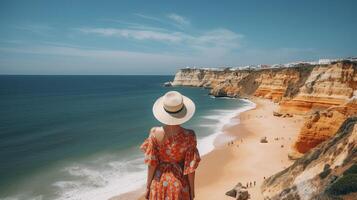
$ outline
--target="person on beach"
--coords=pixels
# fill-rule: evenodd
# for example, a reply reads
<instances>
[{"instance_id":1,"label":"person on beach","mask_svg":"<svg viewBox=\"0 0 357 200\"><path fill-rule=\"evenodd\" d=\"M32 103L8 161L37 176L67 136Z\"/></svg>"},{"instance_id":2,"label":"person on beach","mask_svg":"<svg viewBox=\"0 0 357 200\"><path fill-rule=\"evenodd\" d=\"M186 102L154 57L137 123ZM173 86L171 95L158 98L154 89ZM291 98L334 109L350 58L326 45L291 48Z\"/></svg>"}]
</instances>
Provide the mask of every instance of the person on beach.
<instances>
[{"instance_id":1,"label":"person on beach","mask_svg":"<svg viewBox=\"0 0 357 200\"><path fill-rule=\"evenodd\" d=\"M195 197L195 189L194 185L195 179L195 171L198 166L201 159L197 147L197 143L195 134L193 130L186 129L180 126L189 120L193 115L195 111L195 105L192 100L176 91L170 91L163 96L156 100L153 106L153 114L157 120L165 125L161 127L153 127L150 132L149 136L143 143L140 148L144 152L145 156L144 162L148 165L146 192L145 198L152 200L193 200Z\"/></svg>"}]
</instances>

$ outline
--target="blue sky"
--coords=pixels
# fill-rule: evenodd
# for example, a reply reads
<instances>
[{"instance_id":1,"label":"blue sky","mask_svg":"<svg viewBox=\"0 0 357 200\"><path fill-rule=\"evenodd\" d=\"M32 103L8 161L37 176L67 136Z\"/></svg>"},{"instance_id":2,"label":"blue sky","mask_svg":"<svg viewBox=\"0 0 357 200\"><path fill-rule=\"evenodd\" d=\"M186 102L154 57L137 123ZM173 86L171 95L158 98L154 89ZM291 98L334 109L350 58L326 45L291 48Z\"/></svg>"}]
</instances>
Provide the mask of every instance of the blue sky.
<instances>
[{"instance_id":1,"label":"blue sky","mask_svg":"<svg viewBox=\"0 0 357 200\"><path fill-rule=\"evenodd\" d=\"M187 66L235 66L251 64L266 64L283 63L301 60L315 60L319 58L328 58L357 56L357 15L355 11L357 1L350 0L326 1L309 0L289 1L285 0L279 1L183 1L135 1L83 1L79 0L69 1L36 1L0 0L0 74L173 74L177 69Z\"/></svg>"}]
</instances>

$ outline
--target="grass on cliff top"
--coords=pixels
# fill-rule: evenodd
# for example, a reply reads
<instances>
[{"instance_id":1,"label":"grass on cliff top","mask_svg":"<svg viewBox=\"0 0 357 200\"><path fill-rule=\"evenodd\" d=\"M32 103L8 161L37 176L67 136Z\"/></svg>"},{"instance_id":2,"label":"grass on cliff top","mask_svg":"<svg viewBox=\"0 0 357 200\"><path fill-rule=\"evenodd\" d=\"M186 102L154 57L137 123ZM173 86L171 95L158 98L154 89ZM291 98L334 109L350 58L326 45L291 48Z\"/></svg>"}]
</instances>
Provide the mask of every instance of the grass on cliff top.
<instances>
[{"instance_id":1,"label":"grass on cliff top","mask_svg":"<svg viewBox=\"0 0 357 200\"><path fill-rule=\"evenodd\" d=\"M327 192L333 195L343 195L355 192L357 192L357 165L355 164L345 171L342 177L338 179L328 188Z\"/></svg>"},{"instance_id":2,"label":"grass on cliff top","mask_svg":"<svg viewBox=\"0 0 357 200\"><path fill-rule=\"evenodd\" d=\"M349 175L345 175L337 180L336 182L332 184L328 190L328 194L329 193L333 195L343 195L348 194L353 192L357 192L357 174L347 174Z\"/></svg>"}]
</instances>

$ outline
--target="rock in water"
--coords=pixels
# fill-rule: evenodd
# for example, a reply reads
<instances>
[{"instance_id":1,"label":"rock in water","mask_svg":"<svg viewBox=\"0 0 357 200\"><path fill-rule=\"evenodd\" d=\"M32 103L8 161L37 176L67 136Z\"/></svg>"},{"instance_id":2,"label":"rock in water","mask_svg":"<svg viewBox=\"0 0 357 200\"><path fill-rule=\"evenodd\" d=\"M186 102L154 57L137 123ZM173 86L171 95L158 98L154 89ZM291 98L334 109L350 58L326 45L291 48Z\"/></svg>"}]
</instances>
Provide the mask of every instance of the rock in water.
<instances>
[{"instance_id":1,"label":"rock in water","mask_svg":"<svg viewBox=\"0 0 357 200\"><path fill-rule=\"evenodd\" d=\"M172 82L165 82L163 85L166 87L171 87L172 86Z\"/></svg>"},{"instance_id":2,"label":"rock in water","mask_svg":"<svg viewBox=\"0 0 357 200\"><path fill-rule=\"evenodd\" d=\"M246 188L247 187L245 187L239 182L233 189L227 192L226 191L226 195L234 198L237 200L246 200L250 198L250 196Z\"/></svg>"}]
</instances>

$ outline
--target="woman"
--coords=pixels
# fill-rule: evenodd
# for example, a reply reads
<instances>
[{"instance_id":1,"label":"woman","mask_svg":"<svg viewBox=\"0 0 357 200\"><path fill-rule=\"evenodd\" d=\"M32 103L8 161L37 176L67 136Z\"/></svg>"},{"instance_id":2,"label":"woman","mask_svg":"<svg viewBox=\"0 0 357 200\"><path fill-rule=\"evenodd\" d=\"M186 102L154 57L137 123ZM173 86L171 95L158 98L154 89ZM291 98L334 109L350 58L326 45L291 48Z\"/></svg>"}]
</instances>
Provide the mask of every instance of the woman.
<instances>
[{"instance_id":1,"label":"woman","mask_svg":"<svg viewBox=\"0 0 357 200\"><path fill-rule=\"evenodd\" d=\"M155 200L193 200L195 195L194 181L195 177L195 171L200 161L200 157L196 146L197 144L194 131L182 128L180 125L189 120L193 115L195 111L195 104L188 98L175 91L170 91L154 102L153 111L155 118L165 125L162 127L153 127L150 132L149 136L140 147L145 154L145 161L148 165L147 187L146 199Z\"/></svg>"}]
</instances>

